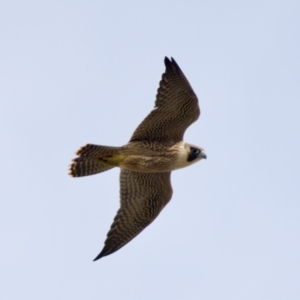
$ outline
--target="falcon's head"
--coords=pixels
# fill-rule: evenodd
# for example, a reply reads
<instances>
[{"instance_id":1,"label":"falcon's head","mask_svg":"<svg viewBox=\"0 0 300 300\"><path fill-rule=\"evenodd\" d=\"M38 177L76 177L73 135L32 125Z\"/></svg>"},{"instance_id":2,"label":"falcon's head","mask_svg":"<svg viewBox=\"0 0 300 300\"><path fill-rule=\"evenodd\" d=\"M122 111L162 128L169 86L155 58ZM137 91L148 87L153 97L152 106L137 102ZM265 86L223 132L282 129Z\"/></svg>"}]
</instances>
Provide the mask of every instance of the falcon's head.
<instances>
[{"instance_id":1,"label":"falcon's head","mask_svg":"<svg viewBox=\"0 0 300 300\"><path fill-rule=\"evenodd\" d=\"M188 153L187 160L189 162L194 162L198 161L202 159L206 159L207 157L203 148L196 146L188 144L186 144L186 148Z\"/></svg>"}]
</instances>

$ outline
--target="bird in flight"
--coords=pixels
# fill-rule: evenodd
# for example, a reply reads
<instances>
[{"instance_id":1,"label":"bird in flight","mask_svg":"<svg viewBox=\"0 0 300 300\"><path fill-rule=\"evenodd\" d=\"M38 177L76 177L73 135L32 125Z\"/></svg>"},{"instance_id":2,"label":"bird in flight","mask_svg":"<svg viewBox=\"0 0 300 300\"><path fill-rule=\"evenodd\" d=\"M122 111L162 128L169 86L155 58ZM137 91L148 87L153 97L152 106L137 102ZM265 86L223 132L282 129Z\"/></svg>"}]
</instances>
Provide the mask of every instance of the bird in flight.
<instances>
[{"instance_id":1,"label":"bird in flight","mask_svg":"<svg viewBox=\"0 0 300 300\"><path fill-rule=\"evenodd\" d=\"M76 153L77 157L72 162L69 168L69 175L73 177L80 177L100 173L116 167L120 167L120 207L114 219L109 231L103 248L94 261L115 252L132 240L155 219L172 197L172 189L170 177L172 171L181 168L186 167L202 159L207 159L203 148L183 142L183 137L186 129L199 118L200 112L197 97L185 76L174 59L165 57L164 61L166 69L162 76L156 96L155 107L136 129L128 143L120 147L116 147L88 144L80 148Z\"/></svg>"}]
</instances>

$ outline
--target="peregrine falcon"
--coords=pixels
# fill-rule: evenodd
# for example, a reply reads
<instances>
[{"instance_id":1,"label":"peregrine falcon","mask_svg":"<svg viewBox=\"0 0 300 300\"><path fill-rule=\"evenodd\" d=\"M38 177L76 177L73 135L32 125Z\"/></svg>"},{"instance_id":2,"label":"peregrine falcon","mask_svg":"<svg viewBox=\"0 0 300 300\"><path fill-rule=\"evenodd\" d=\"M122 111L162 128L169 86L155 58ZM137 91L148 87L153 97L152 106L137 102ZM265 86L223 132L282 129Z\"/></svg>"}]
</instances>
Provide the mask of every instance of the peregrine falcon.
<instances>
[{"instance_id":1,"label":"peregrine falcon","mask_svg":"<svg viewBox=\"0 0 300 300\"><path fill-rule=\"evenodd\" d=\"M166 69L162 76L156 96L155 107L136 129L128 143L120 147L113 147L88 144L80 148L76 153L77 157L72 162L69 168L69 175L73 177L85 176L100 173L116 167L120 167L120 207L109 230L103 249L94 261L115 252L132 240L155 219L172 197L172 189L170 179L171 171L185 167L206 158L203 148L183 142L183 137L186 129L199 118L200 112L197 97L185 76L174 59L165 57L164 61Z\"/></svg>"}]
</instances>

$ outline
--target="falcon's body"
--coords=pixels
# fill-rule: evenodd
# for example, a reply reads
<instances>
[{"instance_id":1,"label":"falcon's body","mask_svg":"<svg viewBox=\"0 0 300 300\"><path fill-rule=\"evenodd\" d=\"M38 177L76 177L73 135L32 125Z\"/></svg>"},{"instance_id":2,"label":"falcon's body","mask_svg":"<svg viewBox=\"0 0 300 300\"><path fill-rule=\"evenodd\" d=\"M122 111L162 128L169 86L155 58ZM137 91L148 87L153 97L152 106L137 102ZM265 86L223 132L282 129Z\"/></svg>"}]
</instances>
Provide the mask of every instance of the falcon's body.
<instances>
[{"instance_id":1,"label":"falcon's body","mask_svg":"<svg viewBox=\"0 0 300 300\"><path fill-rule=\"evenodd\" d=\"M78 157L74 159L70 167L70 175L76 177L90 175L102 172L118 166L121 170L120 179L120 192L121 204L107 237L104 248L95 260L115 252L131 240L152 222L172 197L172 189L170 181L170 172L174 170L188 166L206 157L203 149L183 142L183 136L186 129L189 125L198 119L200 112L197 98L187 80L174 59L165 58L166 71L162 76L156 99L155 107L134 132L128 144L121 147L98 146L89 144L81 148L77 152Z\"/></svg>"}]
</instances>

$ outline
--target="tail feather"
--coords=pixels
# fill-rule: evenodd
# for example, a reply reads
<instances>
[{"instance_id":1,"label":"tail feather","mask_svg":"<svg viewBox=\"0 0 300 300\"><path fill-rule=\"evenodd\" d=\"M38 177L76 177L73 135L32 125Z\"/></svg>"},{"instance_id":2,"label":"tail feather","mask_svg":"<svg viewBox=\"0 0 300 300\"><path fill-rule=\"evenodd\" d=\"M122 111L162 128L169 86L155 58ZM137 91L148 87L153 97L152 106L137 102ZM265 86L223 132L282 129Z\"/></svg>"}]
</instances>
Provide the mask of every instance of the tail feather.
<instances>
[{"instance_id":1,"label":"tail feather","mask_svg":"<svg viewBox=\"0 0 300 300\"><path fill-rule=\"evenodd\" d=\"M101 157L109 155L111 155L119 153L120 147L103 146L91 144L86 144L88 145L83 146L77 150L75 154L79 156L84 156Z\"/></svg>"},{"instance_id":2,"label":"tail feather","mask_svg":"<svg viewBox=\"0 0 300 300\"><path fill-rule=\"evenodd\" d=\"M84 176L91 175L103 172L113 168L114 166L109 165L99 159L86 157L77 157L79 158L75 158L69 168L69 175L73 177L79 177Z\"/></svg>"},{"instance_id":3,"label":"tail feather","mask_svg":"<svg viewBox=\"0 0 300 300\"><path fill-rule=\"evenodd\" d=\"M79 157L75 158L69 168L69 175L73 177L78 177L96 174L109 170L118 165L118 161L123 157L120 154L120 147L99 146L97 145L87 144L79 149L76 153Z\"/></svg>"}]
</instances>

